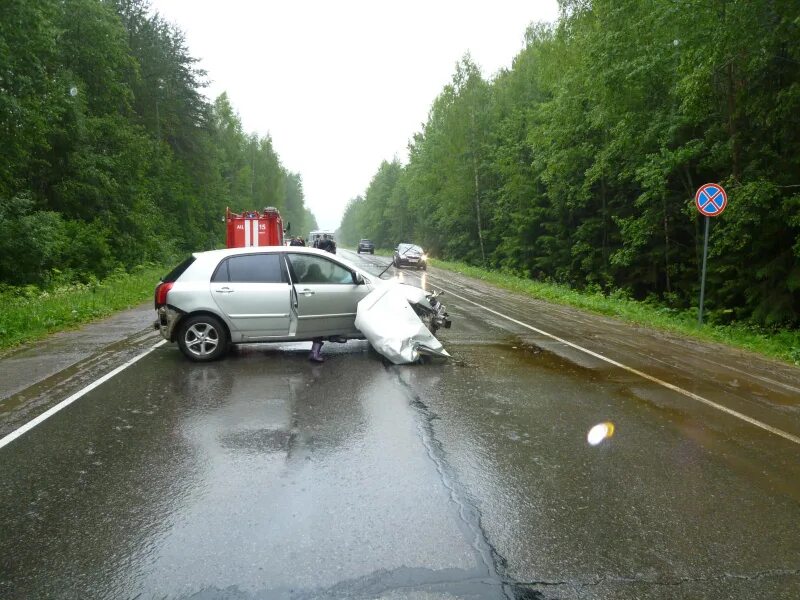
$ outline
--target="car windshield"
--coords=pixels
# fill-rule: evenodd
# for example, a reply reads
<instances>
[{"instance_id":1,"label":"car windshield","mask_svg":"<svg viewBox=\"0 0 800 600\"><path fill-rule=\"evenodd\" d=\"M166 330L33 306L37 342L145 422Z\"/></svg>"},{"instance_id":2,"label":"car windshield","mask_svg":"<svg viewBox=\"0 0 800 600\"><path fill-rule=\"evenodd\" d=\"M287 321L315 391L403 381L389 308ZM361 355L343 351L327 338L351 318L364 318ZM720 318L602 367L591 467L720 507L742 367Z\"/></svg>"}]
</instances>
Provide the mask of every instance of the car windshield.
<instances>
[{"instance_id":1,"label":"car windshield","mask_svg":"<svg viewBox=\"0 0 800 600\"><path fill-rule=\"evenodd\" d=\"M399 244L398 249L399 253L403 254L412 253L421 253L423 252L422 248L416 245L410 244Z\"/></svg>"}]
</instances>

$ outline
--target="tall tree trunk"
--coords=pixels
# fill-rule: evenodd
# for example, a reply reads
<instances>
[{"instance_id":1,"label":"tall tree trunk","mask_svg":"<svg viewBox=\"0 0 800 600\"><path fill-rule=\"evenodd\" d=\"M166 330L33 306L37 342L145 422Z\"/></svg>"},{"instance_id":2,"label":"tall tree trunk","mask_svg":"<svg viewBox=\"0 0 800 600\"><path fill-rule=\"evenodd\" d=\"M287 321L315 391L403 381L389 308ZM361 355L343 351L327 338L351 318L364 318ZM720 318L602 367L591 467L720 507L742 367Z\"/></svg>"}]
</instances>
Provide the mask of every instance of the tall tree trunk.
<instances>
[{"instance_id":1,"label":"tall tree trunk","mask_svg":"<svg viewBox=\"0 0 800 600\"><path fill-rule=\"evenodd\" d=\"M601 191L602 213L602 253L604 268L608 270L608 238L607 215L607 188L604 175L601 179Z\"/></svg>"},{"instance_id":2,"label":"tall tree trunk","mask_svg":"<svg viewBox=\"0 0 800 600\"><path fill-rule=\"evenodd\" d=\"M477 160L473 149L472 158L473 170L474 178L475 198L476 213L478 233L482 262L485 266L486 261L483 236L479 193L479 178L477 164Z\"/></svg>"},{"instance_id":3,"label":"tall tree trunk","mask_svg":"<svg viewBox=\"0 0 800 600\"><path fill-rule=\"evenodd\" d=\"M727 64L727 96L728 118L728 128L731 141L731 155L732 175L734 180L738 182L740 180L741 164L741 141L737 125L736 88L736 83L734 79L734 72L733 59Z\"/></svg>"},{"instance_id":4,"label":"tall tree trunk","mask_svg":"<svg viewBox=\"0 0 800 600\"><path fill-rule=\"evenodd\" d=\"M471 109L470 113L472 124L472 161L474 180L476 215L479 242L481 253L482 264L485 266L486 262L483 236L479 192L480 190L478 169L476 153L477 153L477 144L475 139L476 127L475 111Z\"/></svg>"},{"instance_id":5,"label":"tall tree trunk","mask_svg":"<svg viewBox=\"0 0 800 600\"><path fill-rule=\"evenodd\" d=\"M666 197L662 193L662 205L665 242L665 278L666 292L671 293L671 287L669 271L670 271L670 262L669 258L670 250L670 245L667 210Z\"/></svg>"}]
</instances>

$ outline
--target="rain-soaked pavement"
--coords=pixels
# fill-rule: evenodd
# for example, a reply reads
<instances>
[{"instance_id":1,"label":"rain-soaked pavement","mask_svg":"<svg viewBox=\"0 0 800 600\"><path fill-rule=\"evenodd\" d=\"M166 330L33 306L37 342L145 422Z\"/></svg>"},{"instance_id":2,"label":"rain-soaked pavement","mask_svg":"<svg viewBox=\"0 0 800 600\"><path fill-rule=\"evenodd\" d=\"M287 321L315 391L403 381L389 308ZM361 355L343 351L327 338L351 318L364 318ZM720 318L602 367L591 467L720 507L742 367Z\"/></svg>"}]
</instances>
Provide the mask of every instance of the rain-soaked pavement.
<instances>
[{"instance_id":1,"label":"rain-soaked pavement","mask_svg":"<svg viewBox=\"0 0 800 600\"><path fill-rule=\"evenodd\" d=\"M453 359L412 366L388 366L363 342L325 345L326 364L309 364L306 344L244 346L220 363L189 364L172 344L161 347L0 450L0 598L190 598L197 599L404 598L631 599L670 598L799 598L800 590L800 446L789 439L800 434L800 369L546 305L433 269L423 282L453 292L445 297L454 325L441 336ZM157 340L146 328L152 313L145 307L110 325L99 324L88 340L117 329L119 339L89 346L62 341L20 350L0 360L0 437ZM551 333L788 434L788 439L508 320L503 314ZM589 428L606 420L614 423L614 435L594 447L586 442ZM347 256L373 272L386 258ZM58 370L43 367L62 350ZM406 281L419 282L418 274L404 270ZM35 385L24 386L26 367Z\"/></svg>"}]
</instances>

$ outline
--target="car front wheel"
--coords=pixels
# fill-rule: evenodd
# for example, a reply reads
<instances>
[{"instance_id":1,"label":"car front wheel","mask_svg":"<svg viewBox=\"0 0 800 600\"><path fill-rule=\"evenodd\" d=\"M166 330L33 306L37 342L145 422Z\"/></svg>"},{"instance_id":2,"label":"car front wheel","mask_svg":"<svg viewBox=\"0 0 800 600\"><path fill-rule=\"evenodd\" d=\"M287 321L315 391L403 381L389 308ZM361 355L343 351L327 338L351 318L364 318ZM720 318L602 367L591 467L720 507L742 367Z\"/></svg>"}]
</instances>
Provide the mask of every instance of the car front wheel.
<instances>
[{"instance_id":1,"label":"car front wheel","mask_svg":"<svg viewBox=\"0 0 800 600\"><path fill-rule=\"evenodd\" d=\"M187 318L181 325L178 338L178 344L181 351L190 359L197 362L206 362L216 360L224 356L227 352L229 341L227 331L219 319L210 315L197 315Z\"/></svg>"}]
</instances>

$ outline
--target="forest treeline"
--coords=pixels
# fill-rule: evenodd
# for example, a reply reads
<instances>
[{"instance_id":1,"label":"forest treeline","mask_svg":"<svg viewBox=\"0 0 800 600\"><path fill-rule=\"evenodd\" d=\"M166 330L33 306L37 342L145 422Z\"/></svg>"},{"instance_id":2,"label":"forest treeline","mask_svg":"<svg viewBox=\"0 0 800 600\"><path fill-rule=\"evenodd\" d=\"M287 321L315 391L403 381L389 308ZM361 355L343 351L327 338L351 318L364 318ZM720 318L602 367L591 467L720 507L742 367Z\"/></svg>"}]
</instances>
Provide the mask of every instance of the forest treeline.
<instances>
[{"instance_id":1,"label":"forest treeline","mask_svg":"<svg viewBox=\"0 0 800 600\"><path fill-rule=\"evenodd\" d=\"M706 306L715 322L743 320L773 327L800 324L800 4L795 0L746 1L730 0L562 0L557 23L532 25L526 32L524 46L511 67L486 80L468 55L457 65L453 78L432 104L426 123L410 142L408 161L384 161L363 196L350 201L339 231L345 243L366 236L385 249L401 241L417 242L433 255L584 288L621 293L680 309L698 305L704 224L693 205L696 188L709 181L724 184L730 200L726 211L711 222Z\"/></svg>"},{"instance_id":2,"label":"forest treeline","mask_svg":"<svg viewBox=\"0 0 800 600\"><path fill-rule=\"evenodd\" d=\"M297 234L316 227L315 218L305 207L301 177L282 166L271 139L247 133L225 93L210 103L202 94L206 76L190 54L181 31L150 10L147 0L3 0L0 4L0 284L13 285L79 281L149 262L159 263L190 250L210 249L225 244L223 217L227 206L236 211L276 206Z\"/></svg>"}]
</instances>

